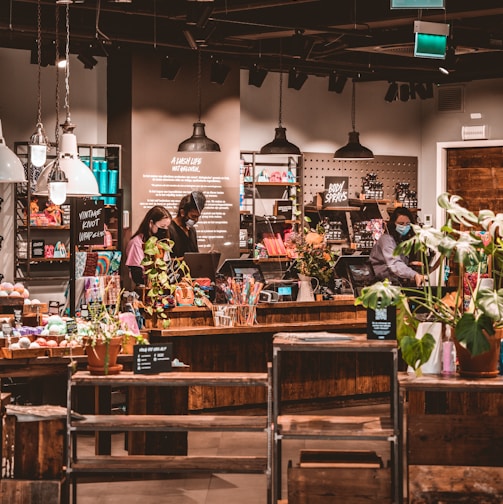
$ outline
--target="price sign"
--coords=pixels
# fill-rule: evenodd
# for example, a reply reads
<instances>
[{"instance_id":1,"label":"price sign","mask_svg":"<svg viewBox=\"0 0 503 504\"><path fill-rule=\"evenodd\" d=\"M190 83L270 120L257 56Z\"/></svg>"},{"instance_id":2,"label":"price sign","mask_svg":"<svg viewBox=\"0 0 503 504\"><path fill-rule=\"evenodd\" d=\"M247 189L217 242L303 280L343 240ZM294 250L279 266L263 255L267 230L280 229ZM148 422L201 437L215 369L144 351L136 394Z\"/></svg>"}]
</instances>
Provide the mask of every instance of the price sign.
<instances>
[{"instance_id":1,"label":"price sign","mask_svg":"<svg viewBox=\"0 0 503 504\"><path fill-rule=\"evenodd\" d=\"M164 343L166 344L148 345L135 345L133 351L133 360L134 368L133 370L135 374L155 374L163 372L170 372L172 369L172 343Z\"/></svg>"},{"instance_id":2,"label":"price sign","mask_svg":"<svg viewBox=\"0 0 503 504\"><path fill-rule=\"evenodd\" d=\"M371 309L367 309L367 339L390 340L396 339L396 306L390 306L390 307L373 310Z\"/></svg>"},{"instance_id":3,"label":"price sign","mask_svg":"<svg viewBox=\"0 0 503 504\"><path fill-rule=\"evenodd\" d=\"M68 336L69 335L76 334L77 332L77 324L75 319L68 319L66 322L66 326Z\"/></svg>"}]
</instances>

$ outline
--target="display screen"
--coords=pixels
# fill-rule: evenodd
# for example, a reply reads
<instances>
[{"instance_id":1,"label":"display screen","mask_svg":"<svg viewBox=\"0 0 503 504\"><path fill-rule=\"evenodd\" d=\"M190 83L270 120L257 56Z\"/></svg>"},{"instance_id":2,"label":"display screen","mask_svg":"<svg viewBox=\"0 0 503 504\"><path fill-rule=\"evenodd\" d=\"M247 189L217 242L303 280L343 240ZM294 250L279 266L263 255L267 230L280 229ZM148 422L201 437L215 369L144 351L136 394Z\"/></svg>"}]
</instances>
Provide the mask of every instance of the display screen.
<instances>
[{"instance_id":1,"label":"display screen","mask_svg":"<svg viewBox=\"0 0 503 504\"><path fill-rule=\"evenodd\" d=\"M370 264L348 264L349 271L352 278L352 281L355 285L364 286L373 282L373 272Z\"/></svg>"},{"instance_id":2,"label":"display screen","mask_svg":"<svg viewBox=\"0 0 503 504\"><path fill-rule=\"evenodd\" d=\"M447 37L443 35L439 35L424 33L415 33L415 39L414 56L419 57L439 59L445 59L447 43Z\"/></svg>"},{"instance_id":3,"label":"display screen","mask_svg":"<svg viewBox=\"0 0 503 504\"><path fill-rule=\"evenodd\" d=\"M242 275L244 279L244 277L252 277L257 281L261 281L262 275L256 267L235 267L234 270L234 276Z\"/></svg>"},{"instance_id":4,"label":"display screen","mask_svg":"<svg viewBox=\"0 0 503 504\"><path fill-rule=\"evenodd\" d=\"M391 9L419 9L423 8L426 9L441 9L445 8L445 0L391 0Z\"/></svg>"}]
</instances>

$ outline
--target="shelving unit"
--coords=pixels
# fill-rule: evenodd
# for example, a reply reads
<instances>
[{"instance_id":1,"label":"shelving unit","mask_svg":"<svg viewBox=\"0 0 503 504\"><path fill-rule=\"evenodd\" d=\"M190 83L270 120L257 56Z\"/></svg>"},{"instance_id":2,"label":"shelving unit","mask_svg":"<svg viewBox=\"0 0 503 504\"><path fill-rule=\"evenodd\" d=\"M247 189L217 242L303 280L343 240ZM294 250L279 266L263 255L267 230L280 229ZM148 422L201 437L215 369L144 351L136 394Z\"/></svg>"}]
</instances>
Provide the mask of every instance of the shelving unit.
<instances>
[{"instance_id":1,"label":"shelving unit","mask_svg":"<svg viewBox=\"0 0 503 504\"><path fill-rule=\"evenodd\" d=\"M240 227L247 230L247 247L241 247L241 253L253 253L256 244L262 241L262 233L281 233L290 228L297 231L301 228L303 220L302 177L302 156L294 155L263 155L254 151L241 151L241 157L245 172L242 176L241 189L244 193L240 213ZM275 201L288 200L292 202L292 219L283 219L275 214L274 207ZM262 181L262 175L269 180ZM279 176L280 180L276 180Z\"/></svg>"},{"instance_id":2,"label":"shelving unit","mask_svg":"<svg viewBox=\"0 0 503 504\"><path fill-rule=\"evenodd\" d=\"M375 441L389 442L391 467L371 470L371 475L367 472L359 472L368 476L369 481L380 482L385 479L390 481L385 493L390 497L389 501L380 499L379 502L401 503L401 462L397 376L398 366L398 352L395 340L368 340L364 334L332 334L327 337L327 332L317 338L317 333L277 333L273 341L273 424L275 429L273 439L273 492L275 504L282 498L282 443L287 440L298 439L309 439L341 441L350 440L355 442L355 446L362 447L362 442ZM384 353L389 355L390 363L387 367L389 371L390 389L389 399L390 417L366 416L349 416L297 414L291 415L282 414L281 388L285 385L282 381L282 357L285 352L333 352L338 354L345 353ZM337 496L337 475L333 472L333 488L328 484L332 496ZM358 480L358 473L354 472L355 487L365 483ZM368 495L369 501L377 496Z\"/></svg>"},{"instance_id":3,"label":"shelving unit","mask_svg":"<svg viewBox=\"0 0 503 504\"><path fill-rule=\"evenodd\" d=\"M44 283L53 285L70 282L70 294L74 293L75 277L75 254L69 254L71 250L86 250L87 248L80 247L75 232L71 232L75 224L75 210L77 198L69 198L61 207L64 211L62 217L62 225L46 225L31 221L32 203L37 202L40 210L44 209L48 200L48 196L34 196L36 181L42 169L33 167L29 161L29 145L25 142L16 142L14 147L16 153L27 168L28 183L16 184L15 201L15 217L14 221L15 243L14 279L27 285ZM91 167L97 162L106 162L108 167L119 171L117 191L112 194L104 194L99 198L104 200L105 222L112 236L112 247L93 246L92 251L109 250L120 250L122 241L122 192L120 188L121 145L113 144L78 144L78 152L82 160ZM37 240L46 244L54 244L60 240L64 245L67 253L66 257L34 257L31 248L32 242ZM55 145L51 145L48 154L48 161L55 158Z\"/></svg>"},{"instance_id":4,"label":"shelving unit","mask_svg":"<svg viewBox=\"0 0 503 504\"><path fill-rule=\"evenodd\" d=\"M267 479L267 502L271 503L272 489L271 479L272 471L271 453L272 447L271 419L272 415L272 387L271 364L268 364L268 373L214 372L171 372L152 375L136 374L129 372L106 376L94 376L86 371L79 371L73 374L69 368L67 392L67 406L68 412L67 425L66 502L76 504L77 480L80 475L97 475L161 473L264 473ZM80 387L95 387L95 394L99 393L100 387L117 387L124 389L131 387L190 387L193 386L228 387L263 387L267 392L267 416L259 415L167 415L115 415L107 414L85 415L77 419L72 414L76 389ZM135 431L173 431L263 432L266 456L231 456L131 455L98 455L81 457L78 453L78 433L87 432L133 432Z\"/></svg>"}]
</instances>

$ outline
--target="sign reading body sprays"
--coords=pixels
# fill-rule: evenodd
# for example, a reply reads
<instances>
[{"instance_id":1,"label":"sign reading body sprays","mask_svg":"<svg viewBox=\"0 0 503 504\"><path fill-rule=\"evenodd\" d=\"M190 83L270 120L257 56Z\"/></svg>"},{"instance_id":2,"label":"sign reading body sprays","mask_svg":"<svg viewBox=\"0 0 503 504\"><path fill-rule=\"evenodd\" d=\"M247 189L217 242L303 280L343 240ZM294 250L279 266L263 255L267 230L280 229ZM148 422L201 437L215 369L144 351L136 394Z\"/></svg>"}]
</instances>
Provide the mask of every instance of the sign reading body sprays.
<instances>
[{"instance_id":1,"label":"sign reading body sprays","mask_svg":"<svg viewBox=\"0 0 503 504\"><path fill-rule=\"evenodd\" d=\"M202 191L206 197L206 204L196 227L200 252L215 250L222 252L222 257L236 257L239 253L239 212L237 212L239 200L239 165L236 159L236 177L229 173L225 173L225 164L222 158L222 154L184 153L177 153L171 157L169 165L160 173L144 173L138 187L134 187L136 195L141 195L141 200L133 202L134 207L141 209L136 212L133 233L136 229L139 221L152 206L157 205L165 206L175 217L181 198L193 191Z\"/></svg>"}]
</instances>

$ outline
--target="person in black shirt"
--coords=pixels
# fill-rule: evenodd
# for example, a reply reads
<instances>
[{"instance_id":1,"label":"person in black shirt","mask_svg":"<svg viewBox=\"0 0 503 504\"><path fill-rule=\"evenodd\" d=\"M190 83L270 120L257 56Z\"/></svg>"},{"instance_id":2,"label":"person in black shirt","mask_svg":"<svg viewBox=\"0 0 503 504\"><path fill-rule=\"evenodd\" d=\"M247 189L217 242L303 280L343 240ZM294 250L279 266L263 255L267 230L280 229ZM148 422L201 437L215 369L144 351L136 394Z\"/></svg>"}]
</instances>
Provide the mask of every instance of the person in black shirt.
<instances>
[{"instance_id":1,"label":"person in black shirt","mask_svg":"<svg viewBox=\"0 0 503 504\"><path fill-rule=\"evenodd\" d=\"M186 252L199 252L195 224L197 223L206 202L206 198L202 192L198 191L194 191L185 196L181 199L176 217L171 222L169 226L169 237L174 243L172 253L172 257L183 257Z\"/></svg>"}]
</instances>

